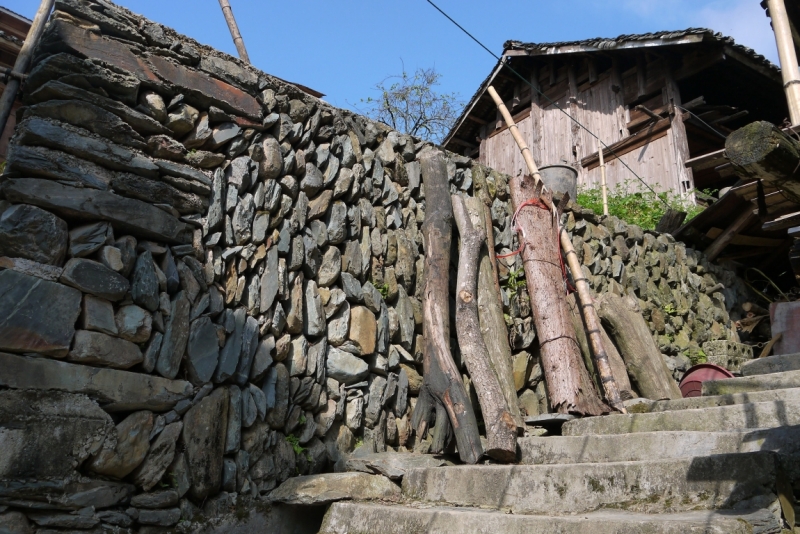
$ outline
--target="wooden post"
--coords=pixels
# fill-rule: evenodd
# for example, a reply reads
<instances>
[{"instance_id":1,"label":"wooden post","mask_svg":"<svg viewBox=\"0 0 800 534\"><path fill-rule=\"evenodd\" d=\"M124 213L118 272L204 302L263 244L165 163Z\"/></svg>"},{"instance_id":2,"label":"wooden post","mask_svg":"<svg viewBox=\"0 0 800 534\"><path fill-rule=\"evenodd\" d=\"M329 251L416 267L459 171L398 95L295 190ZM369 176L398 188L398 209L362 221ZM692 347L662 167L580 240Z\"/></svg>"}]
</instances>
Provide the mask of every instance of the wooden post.
<instances>
[{"instance_id":1,"label":"wooden post","mask_svg":"<svg viewBox=\"0 0 800 534\"><path fill-rule=\"evenodd\" d=\"M513 379L512 352L504 317L498 278L496 261L490 251L481 255L480 261L478 285L478 310L481 332L487 347L491 347L489 354L490 364L495 372L507 404L506 408L514 419L520 436L525 431L525 425L519 409L516 390ZM492 231L491 217L486 206L477 197L465 198L466 207L475 226L489 235ZM493 241L489 240L487 249L491 249Z\"/></svg>"},{"instance_id":2,"label":"wooden post","mask_svg":"<svg viewBox=\"0 0 800 534\"><path fill-rule=\"evenodd\" d=\"M603 208L603 214L606 216L609 216L608 203L607 182L606 177L606 166L604 160L604 156L602 143L598 139L599 148L598 152L600 165L601 177L602 196Z\"/></svg>"},{"instance_id":3,"label":"wooden post","mask_svg":"<svg viewBox=\"0 0 800 534\"><path fill-rule=\"evenodd\" d=\"M638 391L643 397L653 400L678 399L682 396L677 384L670 374L637 304L631 297L623 297L607 292L597 299L598 311L603 320L609 327L609 334L615 341L625 362L628 372L633 380Z\"/></svg>"},{"instance_id":4,"label":"wooden post","mask_svg":"<svg viewBox=\"0 0 800 534\"><path fill-rule=\"evenodd\" d=\"M229 0L219 0L223 13L238 52L239 58L245 62L250 63L249 57L243 39L241 35L230 5Z\"/></svg>"},{"instance_id":5,"label":"wooden post","mask_svg":"<svg viewBox=\"0 0 800 534\"><path fill-rule=\"evenodd\" d=\"M561 265L557 226L550 211L534 206L519 210L524 203L537 198L536 183L531 176L511 178L510 185L512 205L517 214L516 223L520 231L520 241L523 246L522 256L536 330L540 345L542 366L552 407L556 412L584 415L598 415L609 412L609 408L602 403L596 392L583 362L565 298L565 289ZM545 198L545 204L551 199Z\"/></svg>"},{"instance_id":6,"label":"wooden post","mask_svg":"<svg viewBox=\"0 0 800 534\"><path fill-rule=\"evenodd\" d=\"M14 103L21 84L22 75L26 74L29 68L37 45L44 31L46 22L52 9L55 0L42 0L24 42L16 59L12 72L7 81L6 86L0 99L0 134L4 131Z\"/></svg>"},{"instance_id":7,"label":"wooden post","mask_svg":"<svg viewBox=\"0 0 800 534\"><path fill-rule=\"evenodd\" d=\"M452 202L455 219L459 232L461 243L459 258L456 291L456 328L459 347L477 393L485 426L488 445L485 453L499 462L513 462L516 458L516 442L517 424L507 408L507 403L501 387L490 360L489 353L481 331L478 313L478 284L480 264L479 260L485 241L485 233L473 226L463 198L459 195L452 195Z\"/></svg>"},{"instance_id":8,"label":"wooden post","mask_svg":"<svg viewBox=\"0 0 800 534\"><path fill-rule=\"evenodd\" d=\"M704 252L709 261L714 261L732 240L751 223L758 218L752 209L745 209L716 239Z\"/></svg>"},{"instance_id":9,"label":"wooden post","mask_svg":"<svg viewBox=\"0 0 800 534\"><path fill-rule=\"evenodd\" d=\"M603 347L599 319L593 305L590 287L582 272L578 258L568 234L561 226L556 212L554 210L552 218L571 272L576 283L582 309L598 371L605 390L606 398L613 407L622 413L626 413L610 368L607 355ZM492 86L487 89L507 123L524 157L532 176L533 183L527 186L519 186L519 180L512 180L512 184L517 184L518 194L515 199L515 188L511 186L512 202L515 208L531 198L531 193L541 180L538 169L529 149L520 135L508 110L502 100ZM526 278L533 303L537 287L529 276L527 256L531 247L547 248L533 240L522 250L525 261ZM552 295L553 300L562 302L563 313L568 314L563 296L559 297L559 292ZM560 266L560 259L556 256L556 260L550 259ZM523 230L523 238L526 243L529 239ZM531 189L525 194L521 193L524 187ZM560 327L563 332L567 331L562 324ZM537 332L541 331L537 322ZM552 201L548 205L552 207ZM558 405L554 402L554 407Z\"/></svg>"},{"instance_id":10,"label":"wooden post","mask_svg":"<svg viewBox=\"0 0 800 534\"><path fill-rule=\"evenodd\" d=\"M420 160L427 209L422 231L425 256L424 263L425 281L422 304L424 345L423 367L424 371L423 385L412 418L412 424L421 437L425 434L434 408L436 412L433 450L441 451L449 440L451 430L456 438L459 455L464 463L475 464L483 454L476 418L462 380L460 372L453 360L450 345L449 279L453 213L449 190L446 159L439 150L428 150L421 155Z\"/></svg>"},{"instance_id":11,"label":"wooden post","mask_svg":"<svg viewBox=\"0 0 800 534\"><path fill-rule=\"evenodd\" d=\"M792 125L800 125L800 68L796 51L793 41L791 28L784 0L768 0L767 3L776 39L784 85Z\"/></svg>"}]
</instances>

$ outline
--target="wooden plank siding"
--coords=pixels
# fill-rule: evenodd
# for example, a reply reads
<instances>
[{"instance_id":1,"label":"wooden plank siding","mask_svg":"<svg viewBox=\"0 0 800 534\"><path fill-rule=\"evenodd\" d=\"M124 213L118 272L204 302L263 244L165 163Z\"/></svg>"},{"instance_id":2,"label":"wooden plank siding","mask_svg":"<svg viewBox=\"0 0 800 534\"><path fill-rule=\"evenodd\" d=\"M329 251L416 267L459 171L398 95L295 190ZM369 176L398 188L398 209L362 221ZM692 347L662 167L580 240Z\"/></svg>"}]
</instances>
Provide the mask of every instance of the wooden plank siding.
<instances>
[{"instance_id":1,"label":"wooden plank siding","mask_svg":"<svg viewBox=\"0 0 800 534\"><path fill-rule=\"evenodd\" d=\"M555 103L544 97L531 99L530 113L517 124L531 147L536 162L541 166L564 163L576 166L579 171L579 187L600 187L600 168L590 165L583 167L579 161L598 152L599 143L595 137L572 121L572 116L610 146L630 136L627 126L631 119L630 108L643 101L665 106L671 103L681 104L676 85L670 76L665 76L666 61L654 56L651 61L639 61L638 65L621 72L616 62L604 71L594 73L590 82L589 61L574 61L571 67L550 62L539 64L538 84ZM666 132L656 135L647 143L621 155L621 160L657 191L671 191L681 194L692 187L691 173L679 159L684 153L688 158L688 146L675 147L676 143L686 143L685 131L675 133L675 120L682 120L678 114ZM487 127L481 145L481 161L487 165L512 176L527 172L524 161L509 131L496 132ZM618 159L611 159L607 164L607 183L612 190L619 184L628 184L633 191L644 187ZM640 77L636 70L643 66L645 71ZM664 88L671 81L669 91Z\"/></svg>"}]
</instances>

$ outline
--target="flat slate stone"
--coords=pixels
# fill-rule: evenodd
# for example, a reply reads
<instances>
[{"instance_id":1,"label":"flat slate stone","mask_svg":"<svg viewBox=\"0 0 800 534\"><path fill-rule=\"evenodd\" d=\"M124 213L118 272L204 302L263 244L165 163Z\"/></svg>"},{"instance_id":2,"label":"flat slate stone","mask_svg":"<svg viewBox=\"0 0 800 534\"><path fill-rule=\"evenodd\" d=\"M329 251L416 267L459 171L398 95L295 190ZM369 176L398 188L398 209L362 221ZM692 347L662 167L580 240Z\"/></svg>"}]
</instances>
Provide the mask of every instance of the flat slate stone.
<instances>
[{"instance_id":1,"label":"flat slate stone","mask_svg":"<svg viewBox=\"0 0 800 534\"><path fill-rule=\"evenodd\" d=\"M159 208L139 200L131 199L108 192L85 188L77 188L63 185L49 180L28 178L28 179L6 179L0 188L7 199L12 202L33 204L53 211L64 216L81 219L98 219L110 222L118 232L125 232L140 237L166 241L170 243L191 243L192 228Z\"/></svg>"},{"instance_id":2,"label":"flat slate stone","mask_svg":"<svg viewBox=\"0 0 800 534\"><path fill-rule=\"evenodd\" d=\"M129 172L151 178L158 178L158 168L151 159L131 149L106 140L90 136L88 132L79 128L34 117L25 120L18 127L15 141L20 144L25 145L43 146L69 153L77 157L91 161L111 169L125 172Z\"/></svg>"},{"instance_id":3,"label":"flat slate stone","mask_svg":"<svg viewBox=\"0 0 800 534\"><path fill-rule=\"evenodd\" d=\"M149 449L150 444L149 435L153 427L154 421L153 413L148 411L135 412L124 419L116 426L117 444L113 449L101 449L87 464L87 468L91 471L102 475L123 478L139 466L144 459Z\"/></svg>"},{"instance_id":4,"label":"flat slate stone","mask_svg":"<svg viewBox=\"0 0 800 534\"><path fill-rule=\"evenodd\" d=\"M107 412L128 412L138 410L149 410L157 412L164 412L173 408L180 400L191 397L193 390L191 383L180 380L170 380L145 374L112 369L98 368L41 358L30 358L0 352L0 385L15 389L55 390L85 394L98 400Z\"/></svg>"},{"instance_id":5,"label":"flat slate stone","mask_svg":"<svg viewBox=\"0 0 800 534\"><path fill-rule=\"evenodd\" d=\"M65 83L53 80L48 82L26 97L25 103L35 103L53 100L66 100L73 99L87 102L113 113L132 126L135 130L144 135L165 134L171 133L167 128L152 118L129 107L119 102Z\"/></svg>"},{"instance_id":6,"label":"flat slate stone","mask_svg":"<svg viewBox=\"0 0 800 534\"><path fill-rule=\"evenodd\" d=\"M23 274L10 270L0 270L0 309L5 310L0 320L0 350L16 352L32 352L57 357L65 357L69 351L81 305L81 292L70 287Z\"/></svg>"},{"instance_id":7,"label":"flat slate stone","mask_svg":"<svg viewBox=\"0 0 800 534\"><path fill-rule=\"evenodd\" d=\"M387 478L379 475L372 475L352 472L354 473L335 473L296 477L289 479L269 494L269 499L274 502L296 505L322 505L344 500L399 500L401 493L400 488Z\"/></svg>"},{"instance_id":8,"label":"flat slate stone","mask_svg":"<svg viewBox=\"0 0 800 534\"><path fill-rule=\"evenodd\" d=\"M15 271L19 273L54 282L58 281L63 271L61 267L44 264L20 258L0 257L0 269L7 269Z\"/></svg>"},{"instance_id":9,"label":"flat slate stone","mask_svg":"<svg viewBox=\"0 0 800 534\"><path fill-rule=\"evenodd\" d=\"M66 263L60 281L84 292L113 302L120 300L126 295L130 288L130 284L126 278L98 262L81 258L73 258Z\"/></svg>"},{"instance_id":10,"label":"flat slate stone","mask_svg":"<svg viewBox=\"0 0 800 534\"><path fill-rule=\"evenodd\" d=\"M429 455L406 453L383 452L369 454L362 456L348 458L346 464L348 471L355 471L373 474L380 474L392 480L401 480L408 469L441 467L447 464L445 460Z\"/></svg>"},{"instance_id":11,"label":"flat slate stone","mask_svg":"<svg viewBox=\"0 0 800 534\"><path fill-rule=\"evenodd\" d=\"M68 356L69 361L85 364L97 365L119 369L127 369L142 362L143 356L139 347L132 342L98 332L80 330L76 332L73 347Z\"/></svg>"},{"instance_id":12,"label":"flat slate stone","mask_svg":"<svg viewBox=\"0 0 800 534\"><path fill-rule=\"evenodd\" d=\"M0 393L0 426L3 430L0 434L0 479L14 478L68 477L74 473L75 466L83 462L91 454L98 451L107 439L114 437L114 425L109 415L102 410L99 405L86 396L56 391L33 391L5 390Z\"/></svg>"},{"instance_id":13,"label":"flat slate stone","mask_svg":"<svg viewBox=\"0 0 800 534\"><path fill-rule=\"evenodd\" d=\"M191 496L200 501L218 492L222 482L222 475L223 455L225 450L229 391L225 388L219 388L190 409L184 417L183 441L186 447L186 457L189 469L192 474L192 485L190 491Z\"/></svg>"},{"instance_id":14,"label":"flat slate stone","mask_svg":"<svg viewBox=\"0 0 800 534\"><path fill-rule=\"evenodd\" d=\"M189 336L189 317L191 306L185 292L181 291L172 302L171 310L156 366L157 372L167 378L173 379L177 375L187 344Z\"/></svg>"},{"instance_id":15,"label":"flat slate stone","mask_svg":"<svg viewBox=\"0 0 800 534\"><path fill-rule=\"evenodd\" d=\"M67 223L55 215L36 206L18 204L5 209L0 215L0 255L23 258L41 263L61 266L65 255L67 240Z\"/></svg>"},{"instance_id":16,"label":"flat slate stone","mask_svg":"<svg viewBox=\"0 0 800 534\"><path fill-rule=\"evenodd\" d=\"M220 348L216 328L209 317L201 317L192 323L189 335L188 348L187 370L191 381L197 384L203 384L209 382L218 364Z\"/></svg>"}]
</instances>

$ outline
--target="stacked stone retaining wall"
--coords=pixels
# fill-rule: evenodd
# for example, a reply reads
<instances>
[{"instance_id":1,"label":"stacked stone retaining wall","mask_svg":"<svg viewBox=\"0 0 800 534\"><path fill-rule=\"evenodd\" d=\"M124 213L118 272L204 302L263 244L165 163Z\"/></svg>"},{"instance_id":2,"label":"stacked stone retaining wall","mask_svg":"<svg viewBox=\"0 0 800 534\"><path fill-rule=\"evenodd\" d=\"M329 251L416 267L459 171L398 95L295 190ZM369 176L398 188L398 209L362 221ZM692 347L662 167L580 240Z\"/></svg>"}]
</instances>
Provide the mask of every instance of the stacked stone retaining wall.
<instances>
[{"instance_id":1,"label":"stacked stone retaining wall","mask_svg":"<svg viewBox=\"0 0 800 534\"><path fill-rule=\"evenodd\" d=\"M0 446L0 519L49 528L155 529L230 510L239 495L258 500L290 476L342 469L345 455L357 448L426 451L426 441L413 433L408 421L422 382L421 296L424 279L421 231L425 205L418 155L430 145L322 102L285 83L104 0L59 0L24 88L24 104L0 186ZM677 374L687 367L686 358L705 339L733 339L730 311L745 290L732 272L707 263L699 254L672 240L572 206L564 217L594 289L637 295L658 342ZM548 410L529 307L518 257L500 263L500 273L521 407L530 415ZM480 196L491 211L498 254L515 250L506 177L457 154L448 154L452 190Z\"/></svg>"}]
</instances>

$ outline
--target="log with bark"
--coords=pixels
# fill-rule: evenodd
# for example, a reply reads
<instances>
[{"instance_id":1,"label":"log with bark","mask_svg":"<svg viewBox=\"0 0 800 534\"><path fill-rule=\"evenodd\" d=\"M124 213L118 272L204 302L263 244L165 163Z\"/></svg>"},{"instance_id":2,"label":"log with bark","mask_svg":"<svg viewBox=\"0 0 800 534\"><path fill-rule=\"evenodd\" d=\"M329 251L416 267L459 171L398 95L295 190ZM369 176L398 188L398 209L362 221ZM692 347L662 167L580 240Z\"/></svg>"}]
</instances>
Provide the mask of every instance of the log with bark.
<instances>
[{"instance_id":1,"label":"log with bark","mask_svg":"<svg viewBox=\"0 0 800 534\"><path fill-rule=\"evenodd\" d=\"M519 207L535 198L536 182L532 176L512 178L510 182L511 198L521 242L524 268L531 301L531 306L537 334L540 341L542 366L552 408L559 413L582 415L599 415L611 411L600 399L583 362L565 297L566 293L561 264L558 226L550 210L529 205L520 211Z\"/></svg>"},{"instance_id":2,"label":"log with bark","mask_svg":"<svg viewBox=\"0 0 800 534\"><path fill-rule=\"evenodd\" d=\"M439 150L428 150L421 155L420 160L426 204L426 215L422 230L425 257L424 262L425 277L422 306L424 346L423 366L424 374L423 383L412 417L412 426L420 436L425 436L435 411L435 419L432 452L441 452L446 448L451 435L455 435L459 456L464 463L475 464L483 454L476 417L463 384L460 372L453 360L450 345L449 283L453 212L450 198L446 159Z\"/></svg>"},{"instance_id":3,"label":"log with bark","mask_svg":"<svg viewBox=\"0 0 800 534\"><path fill-rule=\"evenodd\" d=\"M497 461L510 463L516 459L516 445L517 425L509 411L500 383L491 363L488 350L481 331L478 312L478 293L479 261L486 239L485 234L473 226L462 195L452 195L452 202L455 219L459 232L461 244L459 256L456 292L456 331L460 351L468 370L476 391L484 420L487 442L486 454Z\"/></svg>"},{"instance_id":4,"label":"log with bark","mask_svg":"<svg viewBox=\"0 0 800 534\"><path fill-rule=\"evenodd\" d=\"M488 239L492 232L491 219L487 208L478 197L464 198L466 207L475 228L487 234L487 245L481 250L478 279L478 297L477 302L480 327L484 342L489 349L489 360L497 378L506 401L506 408L515 421L518 434L523 435L525 428L524 420L520 412L513 376L513 364L512 351L503 312L502 298L500 292L496 262L491 252L493 240Z\"/></svg>"},{"instance_id":5,"label":"log with bark","mask_svg":"<svg viewBox=\"0 0 800 534\"><path fill-rule=\"evenodd\" d=\"M765 121L757 121L731 133L726 140L725 151L738 176L747 179L760 179L784 190L791 199L800 202L800 172L797 167L800 163L800 144L773 124Z\"/></svg>"},{"instance_id":6,"label":"log with bark","mask_svg":"<svg viewBox=\"0 0 800 534\"><path fill-rule=\"evenodd\" d=\"M605 293L596 300L596 307L603 323L607 325L609 334L618 348L625 362L629 374L637 390L642 397L653 400L678 399L682 397L680 390L673 379L644 319L637 302L630 297L623 297L610 293Z\"/></svg>"},{"instance_id":7,"label":"log with bark","mask_svg":"<svg viewBox=\"0 0 800 534\"><path fill-rule=\"evenodd\" d=\"M606 331L601 325L601 335L603 346L607 354L612 374L619 389L621 400L635 398L639 396L633 391L624 361ZM591 351L586 334L586 329L575 294L567 296L567 302L570 309L573 323L584 360L597 387L602 387L595 369Z\"/></svg>"}]
</instances>

